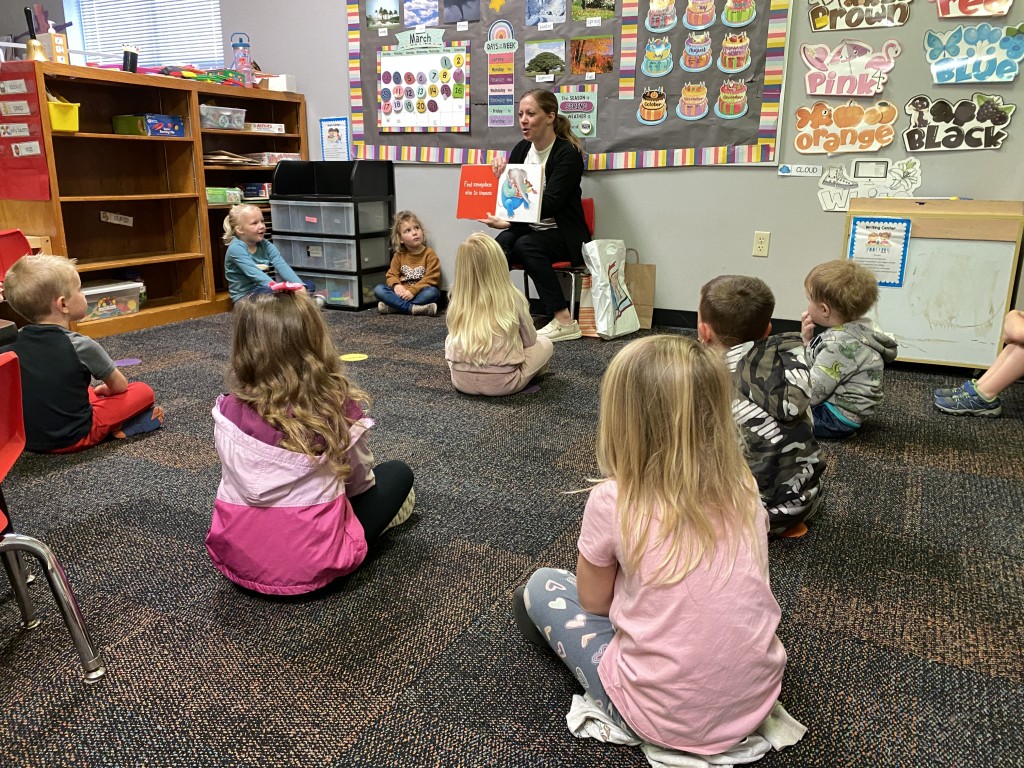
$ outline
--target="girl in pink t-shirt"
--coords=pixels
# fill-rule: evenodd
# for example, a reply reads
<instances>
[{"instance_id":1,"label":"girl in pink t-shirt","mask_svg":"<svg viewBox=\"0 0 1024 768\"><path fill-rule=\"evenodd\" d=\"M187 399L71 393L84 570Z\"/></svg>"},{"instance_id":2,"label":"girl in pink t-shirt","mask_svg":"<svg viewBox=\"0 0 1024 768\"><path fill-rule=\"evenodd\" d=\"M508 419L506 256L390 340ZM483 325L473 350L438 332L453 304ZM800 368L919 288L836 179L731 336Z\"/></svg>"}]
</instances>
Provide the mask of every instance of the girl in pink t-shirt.
<instances>
[{"instance_id":1,"label":"girl in pink t-shirt","mask_svg":"<svg viewBox=\"0 0 1024 768\"><path fill-rule=\"evenodd\" d=\"M719 354L687 337L662 335L631 342L616 355L603 378L596 456L605 480L591 489L582 524L576 574L551 568L538 570L517 593L515 616L526 637L556 652L587 691L587 702L606 721L622 729L630 739L699 755L717 755L734 749L757 730L777 705L787 654L775 633L782 613L769 585L767 553L768 518L742 452L742 441L731 412L732 382Z\"/></svg>"}]
</instances>

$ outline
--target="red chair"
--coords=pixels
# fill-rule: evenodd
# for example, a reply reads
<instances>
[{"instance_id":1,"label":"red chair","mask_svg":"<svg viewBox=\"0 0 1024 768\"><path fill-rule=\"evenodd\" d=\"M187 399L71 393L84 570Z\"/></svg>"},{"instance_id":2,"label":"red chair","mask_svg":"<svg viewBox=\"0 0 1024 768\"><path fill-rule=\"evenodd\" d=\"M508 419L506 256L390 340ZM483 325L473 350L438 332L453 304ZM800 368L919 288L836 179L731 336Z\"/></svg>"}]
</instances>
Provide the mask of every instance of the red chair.
<instances>
[{"instance_id":1,"label":"red chair","mask_svg":"<svg viewBox=\"0 0 1024 768\"><path fill-rule=\"evenodd\" d=\"M569 309L572 317L576 316L577 279L589 273L585 266L575 266L569 261L552 262L552 267L556 273L562 273L569 277L571 285L569 301ZM595 230L595 207L593 198L583 198L581 200L588 231L592 238ZM511 270L523 270L524 292L529 301L530 295L529 286L530 282L529 277L521 265L513 264Z\"/></svg>"},{"instance_id":2,"label":"red chair","mask_svg":"<svg viewBox=\"0 0 1024 768\"><path fill-rule=\"evenodd\" d=\"M40 622L28 592L28 581L20 559L21 552L36 557L44 569L47 580L79 656L87 683L98 681L105 673L105 668L89 636L83 617L61 565L50 548L37 539L12 532L6 503L0 485L0 555L22 616L22 626L26 629L35 629ZM25 440L22 407L21 378L17 356L12 352L0 354L0 391L5 395L0 401L0 484L4 480L24 448Z\"/></svg>"}]
</instances>

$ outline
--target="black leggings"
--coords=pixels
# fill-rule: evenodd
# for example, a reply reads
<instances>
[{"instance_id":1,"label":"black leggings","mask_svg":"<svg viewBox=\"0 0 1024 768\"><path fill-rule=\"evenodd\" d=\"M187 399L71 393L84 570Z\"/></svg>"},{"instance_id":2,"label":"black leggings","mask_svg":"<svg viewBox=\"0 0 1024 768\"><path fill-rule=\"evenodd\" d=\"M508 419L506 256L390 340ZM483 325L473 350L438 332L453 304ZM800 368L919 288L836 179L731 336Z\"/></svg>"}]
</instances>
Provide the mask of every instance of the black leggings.
<instances>
[{"instance_id":1,"label":"black leggings","mask_svg":"<svg viewBox=\"0 0 1024 768\"><path fill-rule=\"evenodd\" d=\"M387 461L374 467L375 485L361 494L350 499L355 515L362 525L367 543L372 548L375 541L399 511L413 486L414 477L411 468L402 461Z\"/></svg>"},{"instance_id":2,"label":"black leggings","mask_svg":"<svg viewBox=\"0 0 1024 768\"><path fill-rule=\"evenodd\" d=\"M568 261L574 265L582 264L582 252L574 255L569 253L558 229L534 230L527 224L515 223L495 237L505 253L510 266L520 265L533 281L546 314L553 314L568 307L560 282L552 266L553 262Z\"/></svg>"}]
</instances>

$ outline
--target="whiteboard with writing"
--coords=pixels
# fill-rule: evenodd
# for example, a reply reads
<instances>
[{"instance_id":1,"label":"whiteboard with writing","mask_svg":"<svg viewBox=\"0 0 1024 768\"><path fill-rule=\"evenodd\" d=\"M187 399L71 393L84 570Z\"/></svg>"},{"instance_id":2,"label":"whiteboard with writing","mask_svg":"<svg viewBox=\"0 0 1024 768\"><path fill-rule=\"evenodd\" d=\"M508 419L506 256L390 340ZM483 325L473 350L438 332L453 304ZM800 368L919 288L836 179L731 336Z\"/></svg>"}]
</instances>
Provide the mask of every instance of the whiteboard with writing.
<instances>
[{"instance_id":1,"label":"whiteboard with writing","mask_svg":"<svg viewBox=\"0 0 1024 768\"><path fill-rule=\"evenodd\" d=\"M938 239L911 237L909 246L903 287L879 287L879 302L870 314L882 330L894 335L899 343L898 361L935 363L974 367L987 367L993 363L1000 349L1002 325L1014 276L1016 244L1012 242Z\"/></svg>"}]
</instances>

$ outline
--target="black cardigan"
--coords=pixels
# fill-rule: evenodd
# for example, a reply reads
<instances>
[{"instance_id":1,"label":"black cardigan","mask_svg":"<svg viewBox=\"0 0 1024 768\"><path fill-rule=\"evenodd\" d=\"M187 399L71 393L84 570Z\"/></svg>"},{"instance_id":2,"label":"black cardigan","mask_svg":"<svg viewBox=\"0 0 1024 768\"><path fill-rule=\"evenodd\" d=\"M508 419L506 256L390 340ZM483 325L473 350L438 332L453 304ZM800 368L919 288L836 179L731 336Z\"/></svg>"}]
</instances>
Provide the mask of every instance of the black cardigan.
<instances>
[{"instance_id":1,"label":"black cardigan","mask_svg":"<svg viewBox=\"0 0 1024 768\"><path fill-rule=\"evenodd\" d=\"M583 264L582 244L591 240L582 205L581 179L584 169L583 154L569 141L556 136L545 166L545 177L540 218L553 218L564 242L569 260L576 265ZM522 140L512 149L508 163L519 164L524 162L531 147L530 141Z\"/></svg>"}]
</instances>

